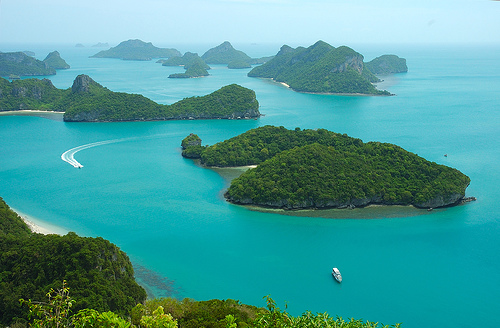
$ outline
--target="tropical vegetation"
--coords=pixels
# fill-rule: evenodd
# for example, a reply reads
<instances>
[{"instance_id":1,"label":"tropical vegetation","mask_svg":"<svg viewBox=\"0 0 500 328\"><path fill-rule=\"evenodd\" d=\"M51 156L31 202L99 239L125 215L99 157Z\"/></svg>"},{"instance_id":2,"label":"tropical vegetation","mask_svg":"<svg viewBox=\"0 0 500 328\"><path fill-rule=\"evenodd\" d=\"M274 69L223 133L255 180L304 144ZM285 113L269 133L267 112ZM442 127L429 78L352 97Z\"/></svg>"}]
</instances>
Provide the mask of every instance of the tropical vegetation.
<instances>
[{"instance_id":1,"label":"tropical vegetation","mask_svg":"<svg viewBox=\"0 0 500 328\"><path fill-rule=\"evenodd\" d=\"M10 52L6 53L0 53L0 76L8 76L11 74L21 76L37 76L52 75L56 74L56 70L47 63L39 60L27 55L23 52Z\"/></svg>"},{"instance_id":2,"label":"tropical vegetation","mask_svg":"<svg viewBox=\"0 0 500 328\"><path fill-rule=\"evenodd\" d=\"M72 287L72 294L79 300L72 308L76 311L90 307L99 311L111 311L125 316L136 304L145 301L146 293L135 281L133 268L127 255L115 245L102 238L81 237L71 232L64 236L35 234L31 232L19 216L0 198L0 325L7 325L17 318L28 318L29 309L19 306L19 299L42 300L48 289L57 289L64 280Z\"/></svg>"},{"instance_id":3,"label":"tropical vegetation","mask_svg":"<svg viewBox=\"0 0 500 328\"><path fill-rule=\"evenodd\" d=\"M368 69L374 74L383 75L406 72L409 70L406 63L406 59L399 57L395 55L383 55L376 58L365 64Z\"/></svg>"},{"instance_id":4,"label":"tropical vegetation","mask_svg":"<svg viewBox=\"0 0 500 328\"><path fill-rule=\"evenodd\" d=\"M319 41L307 48L301 47L294 49L288 46L284 45L273 59L252 69L247 75L251 77L271 78L278 82L287 83L294 91L321 93L348 94L391 95L388 91L377 90L371 83L379 80L372 73L367 70L363 62L363 56L349 47L343 46L336 48L323 41Z\"/></svg>"},{"instance_id":5,"label":"tropical vegetation","mask_svg":"<svg viewBox=\"0 0 500 328\"><path fill-rule=\"evenodd\" d=\"M229 202L287 208L318 208L331 207L364 206L371 204L402 205L412 205L426 208L453 205L463 198L470 179L458 170L426 160L393 144L374 142L363 143L361 140L322 129L312 130L289 130L282 127L264 126L208 147L198 146L191 151L188 146L185 151L193 158L200 157L202 165L211 166L235 166L258 165L258 167L247 171L232 181L225 195Z\"/></svg>"},{"instance_id":6,"label":"tropical vegetation","mask_svg":"<svg viewBox=\"0 0 500 328\"><path fill-rule=\"evenodd\" d=\"M256 117L260 116L258 103L254 91L235 84L226 86L206 96L186 98L171 105L161 105L141 95L113 92L94 81L88 75L79 75L75 80L71 88L64 90L56 89L49 80L28 79L9 82L8 80L0 79L0 111L26 109L64 111L64 121L127 121L150 120L191 119L212 119L217 118L232 119Z\"/></svg>"},{"instance_id":7,"label":"tropical vegetation","mask_svg":"<svg viewBox=\"0 0 500 328\"><path fill-rule=\"evenodd\" d=\"M63 59L61 57L58 51L54 51L50 53L49 53L45 59L44 58L44 62L49 66L55 69L69 69L70 65Z\"/></svg>"}]
</instances>

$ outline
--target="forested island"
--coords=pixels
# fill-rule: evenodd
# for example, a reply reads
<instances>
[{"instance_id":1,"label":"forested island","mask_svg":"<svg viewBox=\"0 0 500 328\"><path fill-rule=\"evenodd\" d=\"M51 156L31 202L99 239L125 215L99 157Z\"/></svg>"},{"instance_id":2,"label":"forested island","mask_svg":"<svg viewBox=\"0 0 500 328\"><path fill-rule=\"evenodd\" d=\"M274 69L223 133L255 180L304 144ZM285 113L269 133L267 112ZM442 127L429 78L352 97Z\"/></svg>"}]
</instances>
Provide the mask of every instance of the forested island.
<instances>
[{"instance_id":1,"label":"forested island","mask_svg":"<svg viewBox=\"0 0 500 328\"><path fill-rule=\"evenodd\" d=\"M294 48L284 45L273 59L262 65L255 67L248 73L249 77L271 78L278 82L284 83L296 91L303 92L337 94L389 95L388 91L376 89L372 83L380 81L377 77L367 69L363 61L364 57L349 47L343 46L336 48L323 41L319 41L307 48L302 47Z\"/></svg>"},{"instance_id":2,"label":"forested island","mask_svg":"<svg viewBox=\"0 0 500 328\"><path fill-rule=\"evenodd\" d=\"M170 74L169 78L192 78L206 76L210 75L207 70L211 67L205 63L197 53L186 52L182 57L172 57L166 60L159 60L162 64L162 66L183 66L186 71L183 73Z\"/></svg>"},{"instance_id":3,"label":"forested island","mask_svg":"<svg viewBox=\"0 0 500 328\"><path fill-rule=\"evenodd\" d=\"M71 67L70 66L65 60L61 58L60 54L58 51L54 51L50 53L49 53L45 59L44 58L44 62L48 64L50 68L51 67L55 69L68 69Z\"/></svg>"},{"instance_id":4,"label":"forested island","mask_svg":"<svg viewBox=\"0 0 500 328\"><path fill-rule=\"evenodd\" d=\"M101 51L90 57L93 58L116 58L126 60L148 61L154 58L168 58L177 56L181 56L181 54L178 50L171 48L159 48L154 46L151 42L147 43L139 39L131 40L121 42L118 46L105 50Z\"/></svg>"},{"instance_id":5,"label":"forested island","mask_svg":"<svg viewBox=\"0 0 500 328\"><path fill-rule=\"evenodd\" d=\"M382 75L392 74L399 73L403 73L409 71L406 63L406 59L399 57L395 55L383 55L376 58L369 62L365 63L366 68L368 68L373 74Z\"/></svg>"},{"instance_id":6,"label":"forested island","mask_svg":"<svg viewBox=\"0 0 500 328\"><path fill-rule=\"evenodd\" d=\"M329 208L347 208L362 207L373 204L388 205L412 205L419 208L435 208L459 204L465 196L465 191L471 179L456 169L434 163L392 144L376 142L363 143L361 140L322 129L312 130L288 130L283 127L265 126L245 132L240 135L214 145L203 147L197 135L192 134L183 141L183 156L191 158L199 158L204 166L223 167L257 165L232 181L225 195L228 201L238 204L290 209Z\"/></svg>"},{"instance_id":7,"label":"forested island","mask_svg":"<svg viewBox=\"0 0 500 328\"><path fill-rule=\"evenodd\" d=\"M66 69L71 67L60 57L59 52L55 51L47 55L45 59L41 61L23 52L16 52L0 53L0 76L7 76L11 75L22 76L35 76L56 75L56 69Z\"/></svg>"},{"instance_id":8,"label":"forested island","mask_svg":"<svg viewBox=\"0 0 500 328\"><path fill-rule=\"evenodd\" d=\"M188 298L180 300L171 297L146 299L146 291L134 280L134 270L128 256L115 245L102 238L81 237L71 232L64 236L33 233L18 215L0 198L0 327L58 327L62 328L109 327L168 327L199 328L202 322L204 327L285 327L297 328L328 325L343 328L390 328L373 322L352 319L344 320L340 317L331 317L326 313L314 314L307 312L300 316L295 317L279 309L271 298L267 296L267 308L243 304L233 299L198 301Z\"/></svg>"},{"instance_id":9,"label":"forested island","mask_svg":"<svg viewBox=\"0 0 500 328\"><path fill-rule=\"evenodd\" d=\"M0 77L0 111L5 111L26 109L59 111L64 113L64 120L68 122L138 121L153 120L207 119L241 119L256 118L260 116L259 105L254 91L235 84L226 86L206 96L186 98L171 105L165 105L159 104L139 94L130 94L111 91L93 80L88 75L79 75L74 81L72 87L65 90L58 89L47 79L34 79L16 80L11 82Z\"/></svg>"},{"instance_id":10,"label":"forested island","mask_svg":"<svg viewBox=\"0 0 500 328\"><path fill-rule=\"evenodd\" d=\"M223 64L228 65L228 68L235 69L250 68L251 65L260 64L264 63L273 57L253 58L250 57L242 51L237 50L232 46L230 42L226 41L221 44L215 47L210 49L200 57L208 64Z\"/></svg>"}]
</instances>

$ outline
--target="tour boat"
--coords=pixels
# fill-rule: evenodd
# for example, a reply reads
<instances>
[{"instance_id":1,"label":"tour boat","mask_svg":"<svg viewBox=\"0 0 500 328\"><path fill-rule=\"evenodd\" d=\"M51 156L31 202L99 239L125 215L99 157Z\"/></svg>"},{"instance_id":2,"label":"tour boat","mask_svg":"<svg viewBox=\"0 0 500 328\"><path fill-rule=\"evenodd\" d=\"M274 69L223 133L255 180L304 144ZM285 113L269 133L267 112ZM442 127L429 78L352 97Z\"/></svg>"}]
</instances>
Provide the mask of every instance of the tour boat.
<instances>
[{"instance_id":1,"label":"tour boat","mask_svg":"<svg viewBox=\"0 0 500 328\"><path fill-rule=\"evenodd\" d=\"M332 271L332 275L335 279L337 282L341 283L342 281L342 277L340 272L337 268L333 268Z\"/></svg>"}]
</instances>

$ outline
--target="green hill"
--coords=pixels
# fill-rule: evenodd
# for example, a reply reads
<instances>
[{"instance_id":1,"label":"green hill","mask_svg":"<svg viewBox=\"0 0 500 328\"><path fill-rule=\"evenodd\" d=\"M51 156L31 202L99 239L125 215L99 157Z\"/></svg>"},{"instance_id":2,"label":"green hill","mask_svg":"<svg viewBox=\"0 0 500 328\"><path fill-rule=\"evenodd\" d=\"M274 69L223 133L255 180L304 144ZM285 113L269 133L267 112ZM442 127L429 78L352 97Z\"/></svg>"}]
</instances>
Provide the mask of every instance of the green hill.
<instances>
[{"instance_id":1,"label":"green hill","mask_svg":"<svg viewBox=\"0 0 500 328\"><path fill-rule=\"evenodd\" d=\"M134 271L127 255L116 246L101 238L85 238L69 232L66 236L33 234L21 220L0 197L0 325L9 325L13 318L28 318L28 309L19 305L19 299L46 300L45 295L50 288L59 289L64 279L71 287L71 293L78 301L73 310L92 308L102 311L112 311L125 315L137 304L145 300L146 292L134 281Z\"/></svg>"},{"instance_id":2,"label":"green hill","mask_svg":"<svg viewBox=\"0 0 500 328\"><path fill-rule=\"evenodd\" d=\"M26 109L64 111L64 120L69 122L126 121L152 120L191 119L239 119L259 117L259 105L254 91L235 84L226 86L206 96L187 98L171 105L161 105L141 95L113 92L94 81L88 75L78 75L70 89L62 90L55 88L49 80L28 79L9 82L8 80L0 79L0 111Z\"/></svg>"},{"instance_id":3,"label":"green hill","mask_svg":"<svg viewBox=\"0 0 500 328\"><path fill-rule=\"evenodd\" d=\"M390 74L407 72L408 68L406 63L406 59L399 57L395 55L382 55L365 64L368 69L373 73L379 75L385 75Z\"/></svg>"},{"instance_id":4,"label":"green hill","mask_svg":"<svg viewBox=\"0 0 500 328\"><path fill-rule=\"evenodd\" d=\"M228 64L233 61L242 61L250 63L252 59L247 55L244 52L234 49L230 42L226 41L218 46L210 49L200 57L208 64Z\"/></svg>"},{"instance_id":5,"label":"green hill","mask_svg":"<svg viewBox=\"0 0 500 328\"><path fill-rule=\"evenodd\" d=\"M262 65L254 68L247 75L253 77L271 78L278 82L286 83L295 91L303 92L345 94L391 95L386 91L378 90L370 83L378 80L365 68L362 55L345 46L336 48L320 40L308 48L299 47L295 49L285 45L280 50L274 58Z\"/></svg>"},{"instance_id":6,"label":"green hill","mask_svg":"<svg viewBox=\"0 0 500 328\"><path fill-rule=\"evenodd\" d=\"M182 57L173 57L163 61L161 66L182 66L186 69L185 73L181 73L171 74L168 78L192 78L205 76L209 75L208 70L211 68L195 53L186 52Z\"/></svg>"},{"instance_id":7,"label":"green hill","mask_svg":"<svg viewBox=\"0 0 500 328\"><path fill-rule=\"evenodd\" d=\"M249 170L233 181L225 196L229 201L239 204L250 204L290 209L305 208L326 208L364 206L371 204L397 205L412 205L423 208L430 208L454 205L461 201L470 182L468 177L455 169L428 161L395 145L376 142L363 143L361 140L322 129L314 130L288 130L282 127L266 126L251 130L233 138L208 147L198 147L192 151L187 146L185 152L192 158L201 157L201 163L207 166L238 166L259 164L257 168Z\"/></svg>"},{"instance_id":8,"label":"green hill","mask_svg":"<svg viewBox=\"0 0 500 328\"><path fill-rule=\"evenodd\" d=\"M69 69L71 65L68 65L64 59L62 59L58 51L54 51L50 53L49 53L45 59L42 61L44 62L50 67L54 68L55 69Z\"/></svg>"},{"instance_id":9,"label":"green hill","mask_svg":"<svg viewBox=\"0 0 500 328\"><path fill-rule=\"evenodd\" d=\"M181 54L178 50L170 48L159 48L154 46L151 42L147 43L137 39L122 42L117 46L100 52L90 57L93 58L117 58L125 60L132 60L147 61L156 58L168 58L177 56L181 56Z\"/></svg>"},{"instance_id":10,"label":"green hill","mask_svg":"<svg viewBox=\"0 0 500 328\"><path fill-rule=\"evenodd\" d=\"M8 53L0 53L0 76L8 76L12 74L20 76L36 76L53 75L57 73L54 67L50 67L48 63L41 61L29 56L22 52L10 52Z\"/></svg>"}]
</instances>

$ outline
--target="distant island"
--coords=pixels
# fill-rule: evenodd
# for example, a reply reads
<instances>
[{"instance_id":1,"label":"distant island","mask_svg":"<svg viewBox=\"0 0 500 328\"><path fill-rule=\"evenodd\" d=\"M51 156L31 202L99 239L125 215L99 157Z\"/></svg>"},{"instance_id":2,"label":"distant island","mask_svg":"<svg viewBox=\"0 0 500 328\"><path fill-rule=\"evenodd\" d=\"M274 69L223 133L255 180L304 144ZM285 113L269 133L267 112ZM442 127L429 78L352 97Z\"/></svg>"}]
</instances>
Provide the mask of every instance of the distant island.
<instances>
[{"instance_id":1,"label":"distant island","mask_svg":"<svg viewBox=\"0 0 500 328\"><path fill-rule=\"evenodd\" d=\"M117 46L100 52L90 57L91 58L116 58L126 60L148 61L154 58L168 58L177 56L181 56L181 54L178 50L170 48L159 48L154 46L151 42L147 43L137 39L122 42Z\"/></svg>"},{"instance_id":2,"label":"distant island","mask_svg":"<svg viewBox=\"0 0 500 328\"><path fill-rule=\"evenodd\" d=\"M343 46L336 48L323 41L319 41L307 48L302 47L294 48L284 45L273 59L262 65L255 67L248 73L249 77L269 78L285 84L295 91L316 93L339 94L386 95L391 95L388 91L377 89L371 84L380 80L364 66L363 56L349 47Z\"/></svg>"},{"instance_id":3,"label":"distant island","mask_svg":"<svg viewBox=\"0 0 500 328\"><path fill-rule=\"evenodd\" d=\"M108 43L107 42L105 43L99 42L96 44L92 45L92 47L95 47L108 48L110 47Z\"/></svg>"},{"instance_id":4,"label":"distant island","mask_svg":"<svg viewBox=\"0 0 500 328\"><path fill-rule=\"evenodd\" d=\"M45 59L44 58L44 62L54 69L69 69L70 65L63 59L61 57L58 51L54 51L50 53L49 53Z\"/></svg>"},{"instance_id":5,"label":"distant island","mask_svg":"<svg viewBox=\"0 0 500 328\"><path fill-rule=\"evenodd\" d=\"M226 86L206 96L186 98L171 105L161 105L141 95L113 92L99 84L86 75L80 75L75 79L71 89L61 90L54 87L50 80L28 79L10 81L0 78L0 111L19 110L23 109L46 110L64 112L64 120L68 122L96 122L119 121L169 120L190 119L243 119L256 118L260 116L259 105L254 91L235 84Z\"/></svg>"},{"instance_id":6,"label":"distant island","mask_svg":"<svg viewBox=\"0 0 500 328\"><path fill-rule=\"evenodd\" d=\"M37 76L56 75L56 69L64 69L69 68L69 65L62 59L57 51L54 51L47 56L43 61L38 60L24 52L18 52L0 53L0 76L7 76L11 75L22 76Z\"/></svg>"},{"instance_id":7,"label":"distant island","mask_svg":"<svg viewBox=\"0 0 500 328\"><path fill-rule=\"evenodd\" d=\"M162 60L157 61L162 63L162 66L182 66L186 69L185 73L181 73L171 74L168 78L193 78L197 77L208 76L209 74L207 70L211 69L209 65L208 65L199 57L197 53L186 52L182 57L172 57L166 60L160 59Z\"/></svg>"},{"instance_id":8,"label":"distant island","mask_svg":"<svg viewBox=\"0 0 500 328\"><path fill-rule=\"evenodd\" d=\"M365 63L366 68L367 68L374 74L379 75L383 75L399 73L403 73L409 71L406 63L406 59L399 57L395 55L383 55L376 58L369 62Z\"/></svg>"},{"instance_id":9,"label":"distant island","mask_svg":"<svg viewBox=\"0 0 500 328\"><path fill-rule=\"evenodd\" d=\"M249 68L255 64L261 64L271 59L273 57L267 57L259 58L255 59L248 56L248 55L241 51L234 49L230 42L226 41L216 47L210 49L200 57L208 64L223 64L228 65L228 68L233 69Z\"/></svg>"},{"instance_id":10,"label":"distant island","mask_svg":"<svg viewBox=\"0 0 500 328\"><path fill-rule=\"evenodd\" d=\"M201 146L201 139L196 135L192 134L183 140L183 156L190 158L199 158L202 164L209 167L224 167L258 165L255 169L250 169L232 181L225 195L228 201L237 204L289 209L334 208L348 208L361 207L373 204L388 205L412 205L418 208L433 208L456 205L464 199L466 189L470 182L470 178L455 169L426 160L393 144L374 142L363 143L361 140L322 129L312 130L288 130L283 127L265 126L244 133L228 140L206 147Z\"/></svg>"}]
</instances>

